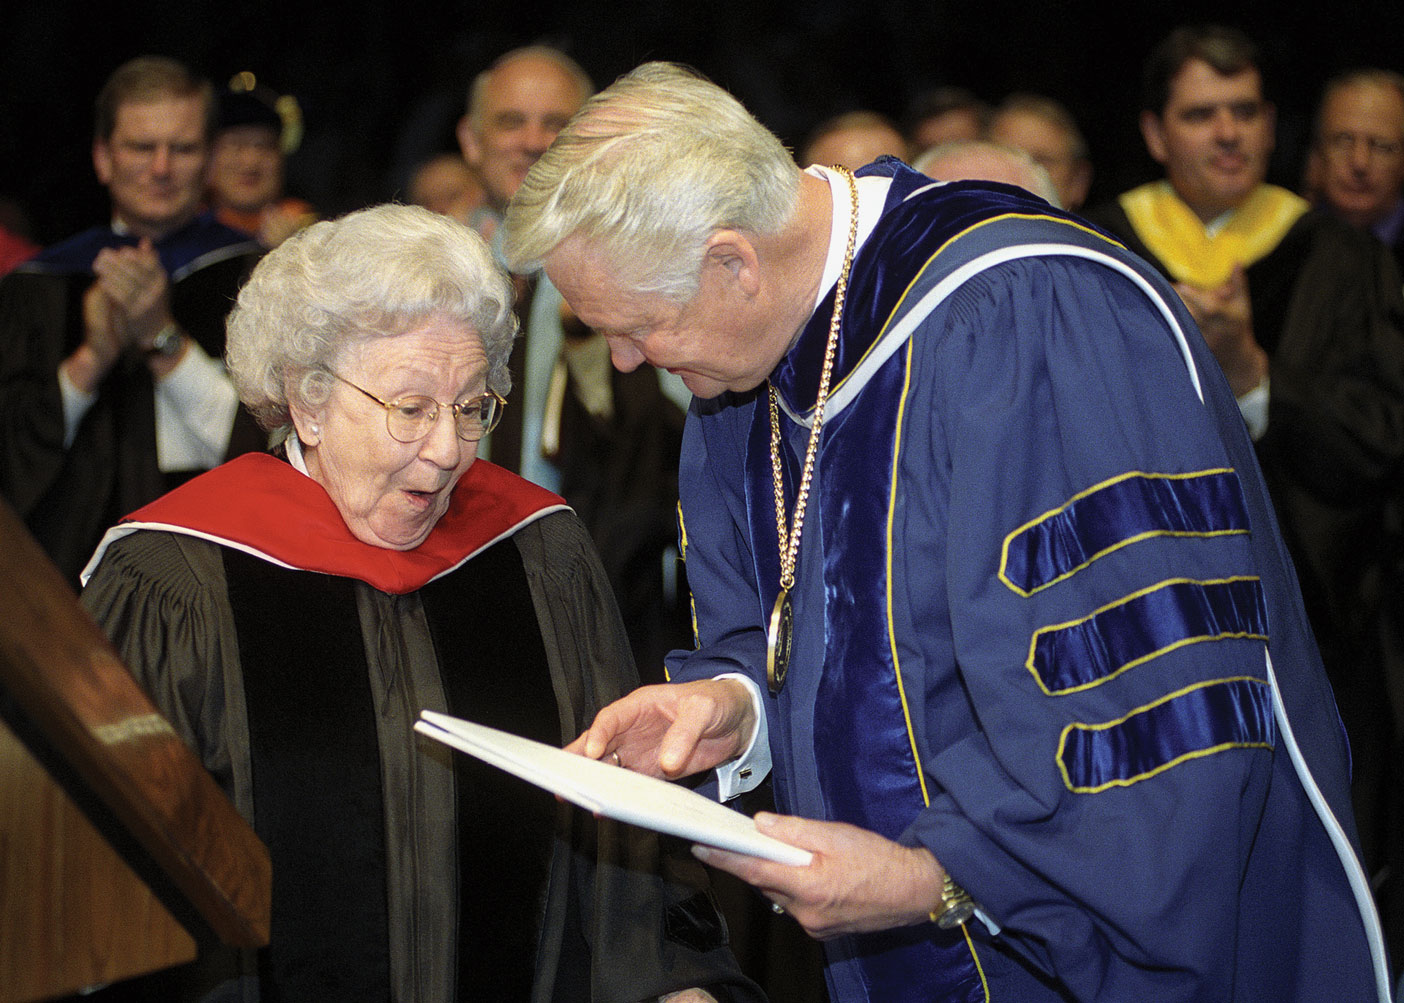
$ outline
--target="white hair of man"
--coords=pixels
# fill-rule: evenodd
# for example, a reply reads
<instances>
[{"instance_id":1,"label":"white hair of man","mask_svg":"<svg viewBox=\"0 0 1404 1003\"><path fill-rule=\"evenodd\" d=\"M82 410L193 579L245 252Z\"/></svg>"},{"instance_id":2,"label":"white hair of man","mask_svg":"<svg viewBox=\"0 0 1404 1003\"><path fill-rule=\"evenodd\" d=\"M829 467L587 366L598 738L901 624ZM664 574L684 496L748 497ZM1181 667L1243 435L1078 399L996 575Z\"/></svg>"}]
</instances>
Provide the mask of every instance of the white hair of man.
<instances>
[{"instance_id":1,"label":"white hair of man","mask_svg":"<svg viewBox=\"0 0 1404 1003\"><path fill-rule=\"evenodd\" d=\"M600 249L627 288L684 302L696 294L705 242L714 231L725 228L762 235L778 233L792 217L798 198L800 173L787 149L727 92L684 66L656 62L644 64L589 100L532 168L510 204L506 219L505 257L514 271L532 270L567 238L577 237Z\"/></svg>"},{"instance_id":2,"label":"white hair of man","mask_svg":"<svg viewBox=\"0 0 1404 1003\"><path fill-rule=\"evenodd\" d=\"M464 324L480 337L489 365L487 386L505 396L510 389L507 362L518 326L512 310L513 288L484 241L469 227L420 207L388 204L354 212L336 220L316 223L269 252L254 269L227 321L226 361L239 396L265 429L276 431L290 426L289 393L297 395L301 403L313 408L326 401L333 382L331 373L341 353L358 342L403 334L433 317Z\"/></svg>"},{"instance_id":3,"label":"white hair of man","mask_svg":"<svg viewBox=\"0 0 1404 1003\"><path fill-rule=\"evenodd\" d=\"M917 158L912 167L934 180L946 182L969 180L990 181L1017 186L1042 198L1053 206L1061 208L1057 190L1048 172L1026 152L997 143L981 140L959 140L940 144L926 151Z\"/></svg>"}]
</instances>

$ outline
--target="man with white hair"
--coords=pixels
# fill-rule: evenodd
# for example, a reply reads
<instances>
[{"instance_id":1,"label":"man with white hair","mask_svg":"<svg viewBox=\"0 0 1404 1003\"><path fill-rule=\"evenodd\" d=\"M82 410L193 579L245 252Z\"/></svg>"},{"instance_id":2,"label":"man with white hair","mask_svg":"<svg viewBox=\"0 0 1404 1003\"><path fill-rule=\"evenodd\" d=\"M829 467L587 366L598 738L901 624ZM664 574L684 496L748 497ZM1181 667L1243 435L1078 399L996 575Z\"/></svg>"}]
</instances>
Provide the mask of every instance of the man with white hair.
<instances>
[{"instance_id":1,"label":"man with white hair","mask_svg":"<svg viewBox=\"0 0 1404 1003\"><path fill-rule=\"evenodd\" d=\"M781 815L759 815L759 830L814 853L802 868L699 846L698 856L749 881L825 943L832 1000L1310 1000L1374 995L1370 933L1377 925L1351 844L1345 744L1235 402L1171 288L1109 239L1016 192L936 185L891 159L852 173L796 166L780 143L724 91L677 66L647 64L592 99L531 171L508 211L506 254L517 265L540 260L574 311L608 339L616 366L660 365L680 374L694 393L681 471L683 533L699 646L670 656L671 684L644 688L605 709L571 749L669 778L717 767L722 797L764 775L770 753Z\"/></svg>"},{"instance_id":2,"label":"man with white hair","mask_svg":"<svg viewBox=\"0 0 1404 1003\"><path fill-rule=\"evenodd\" d=\"M943 143L926 151L914 161L913 168L935 180L949 182L970 180L991 181L1023 188L1057 207L1062 208L1060 196L1048 171L1022 150L983 140L966 140Z\"/></svg>"}]
</instances>

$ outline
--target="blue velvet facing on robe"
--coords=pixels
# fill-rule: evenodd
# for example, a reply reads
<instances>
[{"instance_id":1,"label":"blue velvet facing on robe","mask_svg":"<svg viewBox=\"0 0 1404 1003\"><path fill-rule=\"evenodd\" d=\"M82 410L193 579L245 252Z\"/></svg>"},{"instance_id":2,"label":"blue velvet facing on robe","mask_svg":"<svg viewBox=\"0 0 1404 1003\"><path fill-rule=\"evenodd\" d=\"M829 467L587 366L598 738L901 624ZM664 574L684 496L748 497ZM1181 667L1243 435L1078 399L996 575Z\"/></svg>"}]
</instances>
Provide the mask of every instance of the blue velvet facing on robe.
<instances>
[{"instance_id":1,"label":"blue velvet facing on robe","mask_svg":"<svg viewBox=\"0 0 1404 1003\"><path fill-rule=\"evenodd\" d=\"M164 237L154 245L163 267L173 281L217 258L259 252L262 248L246 234L218 222L210 212L200 214L185 226ZM23 271L53 274L91 274L94 258L102 249L138 246L139 240L134 235L119 233L108 227L93 227L47 249L21 267Z\"/></svg>"},{"instance_id":2,"label":"blue velvet facing on robe","mask_svg":"<svg viewBox=\"0 0 1404 1003\"><path fill-rule=\"evenodd\" d=\"M1170 477L1136 473L1094 488L1081 497L1012 534L1006 546L1002 575L1009 587L1025 594L1058 582L1099 557L1152 535L1205 536L1248 531L1248 520L1236 474L1231 471L1210 471Z\"/></svg>"},{"instance_id":3,"label":"blue velvet facing on robe","mask_svg":"<svg viewBox=\"0 0 1404 1003\"><path fill-rule=\"evenodd\" d=\"M1264 680L1239 678L1195 685L1117 720L1100 724L1071 723L1064 731L1059 756L1066 786L1076 793L1094 793L1115 785L1126 786L1149 778L1188 759L1236 748L1274 748L1276 740L1269 686Z\"/></svg>"},{"instance_id":4,"label":"blue velvet facing on robe","mask_svg":"<svg viewBox=\"0 0 1404 1003\"><path fill-rule=\"evenodd\" d=\"M972 923L963 936L924 925L826 943L833 1000L1298 1000L1368 998L1373 986L1364 923L1323 823L1312 810L1274 723L1264 640L1269 637L1283 702L1318 783L1350 836L1344 740L1233 396L1172 291L1101 233L1011 189L962 183L938 188L891 162L859 172L892 177L883 217L855 259L792 599L797 627L788 683L767 705L781 810L852 823L931 851L1003 929ZM779 585L766 397L758 392L694 402L682 462L682 505L700 648L669 660L673 679L764 670L764 624ZM781 398L787 508L806 441L828 322L826 301L771 378Z\"/></svg>"}]
</instances>

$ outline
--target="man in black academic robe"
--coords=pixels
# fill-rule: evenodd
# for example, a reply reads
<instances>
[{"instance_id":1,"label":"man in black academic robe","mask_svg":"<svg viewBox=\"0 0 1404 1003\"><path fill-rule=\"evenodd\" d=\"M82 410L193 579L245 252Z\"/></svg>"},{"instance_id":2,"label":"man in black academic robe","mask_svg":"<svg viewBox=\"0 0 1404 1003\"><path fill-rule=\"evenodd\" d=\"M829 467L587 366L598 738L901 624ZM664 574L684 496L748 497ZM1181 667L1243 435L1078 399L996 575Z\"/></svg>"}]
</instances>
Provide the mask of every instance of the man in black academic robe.
<instances>
[{"instance_id":1,"label":"man in black academic robe","mask_svg":"<svg viewBox=\"0 0 1404 1003\"><path fill-rule=\"evenodd\" d=\"M143 57L120 66L99 94L93 150L94 169L112 199L112 220L48 249L0 281L0 494L19 511L29 529L73 582L108 525L192 474L260 444L253 421L240 415L237 397L223 368L224 316L260 251L250 239L200 213L213 112L211 88L173 60Z\"/></svg>"}]
</instances>

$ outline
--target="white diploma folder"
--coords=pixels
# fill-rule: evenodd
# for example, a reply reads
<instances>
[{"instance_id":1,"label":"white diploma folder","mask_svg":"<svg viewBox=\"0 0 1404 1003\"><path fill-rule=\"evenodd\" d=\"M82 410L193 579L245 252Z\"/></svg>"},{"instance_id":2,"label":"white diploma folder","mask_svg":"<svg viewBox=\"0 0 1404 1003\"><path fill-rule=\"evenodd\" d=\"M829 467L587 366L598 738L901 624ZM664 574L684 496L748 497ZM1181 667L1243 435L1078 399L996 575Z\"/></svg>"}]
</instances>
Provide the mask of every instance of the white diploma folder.
<instances>
[{"instance_id":1,"label":"white diploma folder","mask_svg":"<svg viewBox=\"0 0 1404 1003\"><path fill-rule=\"evenodd\" d=\"M812 853L760 833L751 818L680 785L564 751L554 747L437 712L423 710L415 730L521 778L598 815L686 838L704 844L796 866L809 865Z\"/></svg>"}]
</instances>

